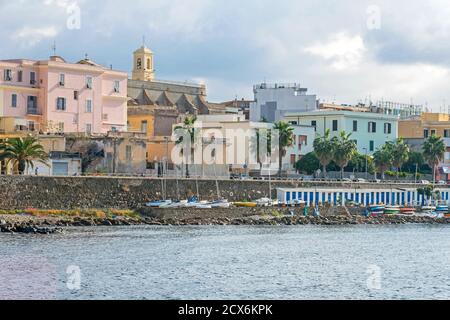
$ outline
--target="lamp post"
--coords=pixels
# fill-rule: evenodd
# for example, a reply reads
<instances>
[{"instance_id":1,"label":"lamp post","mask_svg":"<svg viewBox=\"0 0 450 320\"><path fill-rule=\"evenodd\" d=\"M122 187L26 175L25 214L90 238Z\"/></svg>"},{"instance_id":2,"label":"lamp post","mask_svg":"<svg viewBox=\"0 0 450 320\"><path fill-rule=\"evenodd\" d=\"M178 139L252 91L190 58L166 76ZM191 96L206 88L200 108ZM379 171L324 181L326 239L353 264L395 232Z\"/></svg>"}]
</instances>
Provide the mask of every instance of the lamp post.
<instances>
[{"instance_id":1,"label":"lamp post","mask_svg":"<svg viewBox=\"0 0 450 320\"><path fill-rule=\"evenodd\" d=\"M367 148L363 148L364 151L365 149L365 170L366 180L368 180L368 150Z\"/></svg>"}]
</instances>

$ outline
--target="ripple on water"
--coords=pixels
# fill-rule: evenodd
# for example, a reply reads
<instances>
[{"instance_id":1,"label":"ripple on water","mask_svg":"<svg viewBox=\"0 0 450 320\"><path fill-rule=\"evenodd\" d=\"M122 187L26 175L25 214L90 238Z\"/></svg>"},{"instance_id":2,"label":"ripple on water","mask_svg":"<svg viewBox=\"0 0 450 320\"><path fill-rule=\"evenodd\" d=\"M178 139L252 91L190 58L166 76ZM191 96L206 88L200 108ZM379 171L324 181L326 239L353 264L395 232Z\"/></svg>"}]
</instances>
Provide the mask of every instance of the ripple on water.
<instances>
[{"instance_id":1,"label":"ripple on water","mask_svg":"<svg viewBox=\"0 0 450 320\"><path fill-rule=\"evenodd\" d=\"M407 225L403 226L355 226L333 227L318 226L272 227L229 226L201 227L136 227L72 228L64 235L36 236L15 236L0 234L0 262L0 278L9 279L8 285L0 286L0 298L125 299L418 299L450 299L450 226ZM71 274L66 273L68 266L78 266L81 270L79 290L69 290L67 284L74 280ZM376 289L370 286L377 283Z\"/></svg>"}]
</instances>

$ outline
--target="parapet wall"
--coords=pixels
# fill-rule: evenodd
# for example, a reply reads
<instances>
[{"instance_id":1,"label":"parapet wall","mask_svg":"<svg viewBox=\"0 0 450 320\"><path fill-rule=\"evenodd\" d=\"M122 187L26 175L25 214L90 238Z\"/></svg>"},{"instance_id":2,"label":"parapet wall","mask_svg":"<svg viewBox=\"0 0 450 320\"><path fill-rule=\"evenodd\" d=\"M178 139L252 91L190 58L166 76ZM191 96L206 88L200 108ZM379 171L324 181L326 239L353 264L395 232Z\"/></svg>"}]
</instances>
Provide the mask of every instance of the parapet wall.
<instances>
[{"instance_id":1,"label":"parapet wall","mask_svg":"<svg viewBox=\"0 0 450 320\"><path fill-rule=\"evenodd\" d=\"M169 180L141 178L113 178L91 177L49 177L23 176L0 176L0 209L5 210L33 208L44 209L111 208L118 208L122 209L137 208L149 201L162 198L163 183L166 183L167 197L174 199L179 197L183 199L197 194L197 185L195 180ZM269 190L269 181L243 181L225 180L218 182L221 197L234 201L253 200L268 196ZM198 186L199 192L203 200L212 200L217 198L216 180L198 180ZM316 187L323 187L325 184L316 184L296 182L272 182L272 197L276 198L276 187L310 187L312 191ZM396 186L386 185L357 185L349 184L345 187L351 190L362 188L391 188ZM336 188L345 188L341 183L325 185ZM402 188L415 187L402 185Z\"/></svg>"}]
</instances>

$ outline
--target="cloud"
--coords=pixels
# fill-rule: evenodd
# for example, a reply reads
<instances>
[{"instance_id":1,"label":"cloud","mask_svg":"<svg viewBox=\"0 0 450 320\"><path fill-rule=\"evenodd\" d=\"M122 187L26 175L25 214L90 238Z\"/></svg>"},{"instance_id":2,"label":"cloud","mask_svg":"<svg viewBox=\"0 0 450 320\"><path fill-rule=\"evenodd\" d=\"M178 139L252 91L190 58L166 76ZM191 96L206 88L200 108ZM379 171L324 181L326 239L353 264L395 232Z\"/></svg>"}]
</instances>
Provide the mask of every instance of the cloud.
<instances>
[{"instance_id":1,"label":"cloud","mask_svg":"<svg viewBox=\"0 0 450 320\"><path fill-rule=\"evenodd\" d=\"M319 43L306 48L305 47L305 52L318 56L330 62L332 67L338 70L342 70L359 66L363 58L363 56L366 50L363 40L360 35L350 36L343 32L334 34L329 41L323 43Z\"/></svg>"},{"instance_id":2,"label":"cloud","mask_svg":"<svg viewBox=\"0 0 450 320\"><path fill-rule=\"evenodd\" d=\"M101 7L95 0L77 0L82 18L81 30L70 30L66 28L68 16L66 8L75 0L26 0L12 1L0 0L0 17L2 24L0 31L0 58L28 57L42 59L51 54L51 44L56 40L58 53L70 61L77 61L87 52L96 62L130 72L132 52L141 45L144 34L155 55L157 78L177 80L196 79L206 82L209 101L233 100L236 95L253 98L252 85L265 80L276 82L299 82L322 99L335 99L340 102L355 103L370 97L374 100L386 99L404 102L415 101L439 108L445 98L450 103L450 94L446 87L450 80L450 8L447 0L430 0L426 2L415 0L339 0L278 0L275 6L271 0L135 0L129 2L118 0L103 0ZM380 9L380 29L369 31L367 8L375 3Z\"/></svg>"},{"instance_id":3,"label":"cloud","mask_svg":"<svg viewBox=\"0 0 450 320\"><path fill-rule=\"evenodd\" d=\"M39 28L34 28L26 26L16 31L11 36L10 40L19 42L23 46L29 48L34 46L41 42L43 39L55 37L58 33L56 26L51 26Z\"/></svg>"}]
</instances>

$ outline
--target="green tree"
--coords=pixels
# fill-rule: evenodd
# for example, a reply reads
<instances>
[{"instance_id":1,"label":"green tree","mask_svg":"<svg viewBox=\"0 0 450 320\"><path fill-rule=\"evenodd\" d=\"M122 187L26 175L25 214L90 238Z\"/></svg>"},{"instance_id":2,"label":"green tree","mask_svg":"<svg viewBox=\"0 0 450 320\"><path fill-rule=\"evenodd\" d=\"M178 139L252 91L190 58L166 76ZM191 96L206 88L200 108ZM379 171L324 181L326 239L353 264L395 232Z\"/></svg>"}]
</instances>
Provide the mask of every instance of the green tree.
<instances>
[{"instance_id":1,"label":"green tree","mask_svg":"<svg viewBox=\"0 0 450 320\"><path fill-rule=\"evenodd\" d=\"M438 137L438 136L434 134L428 138L424 143L423 148L423 152L424 158L433 170L433 183L435 183L436 175L436 169L439 163L443 161L446 150L446 145L442 138Z\"/></svg>"},{"instance_id":2,"label":"green tree","mask_svg":"<svg viewBox=\"0 0 450 320\"><path fill-rule=\"evenodd\" d=\"M311 175L315 173L321 166L321 164L314 151L303 156L300 160L296 162L296 168L297 172L304 173Z\"/></svg>"},{"instance_id":3,"label":"green tree","mask_svg":"<svg viewBox=\"0 0 450 320\"><path fill-rule=\"evenodd\" d=\"M315 139L314 144L315 155L318 159L323 169L323 177L326 178L327 174L327 167L333 160L336 145L334 140L330 138L330 130L328 129L323 136L319 136Z\"/></svg>"},{"instance_id":4,"label":"green tree","mask_svg":"<svg viewBox=\"0 0 450 320\"><path fill-rule=\"evenodd\" d=\"M367 166L367 172L372 174L375 170L373 159L370 155L364 155L357 152L349 162L347 167L347 171L349 171L366 172L366 164Z\"/></svg>"},{"instance_id":5,"label":"green tree","mask_svg":"<svg viewBox=\"0 0 450 320\"><path fill-rule=\"evenodd\" d=\"M276 122L274 125L274 129L278 131L278 135L279 141L278 146L279 150L279 156L278 154L279 160L279 169L278 176L281 177L282 175L282 165L283 159L285 156L287 152L287 148L293 145L293 133L294 129L293 128L290 124L286 122L280 121L281 122Z\"/></svg>"},{"instance_id":6,"label":"green tree","mask_svg":"<svg viewBox=\"0 0 450 320\"><path fill-rule=\"evenodd\" d=\"M48 165L48 154L44 151L43 146L39 144L36 138L32 137L25 138L15 138L6 140L0 144L0 161L5 161L7 165L12 164L14 168L20 175L24 174L27 167L34 168L34 161L39 162Z\"/></svg>"},{"instance_id":7,"label":"green tree","mask_svg":"<svg viewBox=\"0 0 450 320\"><path fill-rule=\"evenodd\" d=\"M385 178L385 171L389 169L392 165L392 153L389 147L385 145L384 145L376 151L373 155L374 163L377 170L377 172L381 173L383 181Z\"/></svg>"},{"instance_id":8,"label":"green tree","mask_svg":"<svg viewBox=\"0 0 450 320\"><path fill-rule=\"evenodd\" d=\"M355 154L357 150L357 146L354 140L350 140L351 134L346 134L343 130L338 137L334 137L332 140L335 146L334 153L334 161L336 165L340 167L341 171L341 180L344 176L344 171L348 164Z\"/></svg>"},{"instance_id":9,"label":"green tree","mask_svg":"<svg viewBox=\"0 0 450 320\"><path fill-rule=\"evenodd\" d=\"M186 133L186 131L190 138L190 159L187 158L189 156L189 152L186 151L184 147L182 150L183 154L186 156L186 178L190 178L189 167L189 162L192 163L194 162L194 147L196 138L196 134L195 125L197 119L196 115L191 117L186 117L183 122L182 126L179 126L175 127L175 130L185 130L185 134ZM177 139L176 144L180 144L184 143L183 136L182 136ZM185 147L188 147L188 144L186 144Z\"/></svg>"},{"instance_id":10,"label":"green tree","mask_svg":"<svg viewBox=\"0 0 450 320\"><path fill-rule=\"evenodd\" d=\"M397 178L398 178L402 165L407 162L409 158L410 150L409 146L408 146L401 137L394 142L388 142L387 145L391 153L392 157L392 164L396 169L397 167Z\"/></svg>"}]
</instances>

